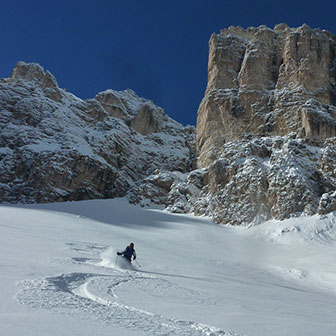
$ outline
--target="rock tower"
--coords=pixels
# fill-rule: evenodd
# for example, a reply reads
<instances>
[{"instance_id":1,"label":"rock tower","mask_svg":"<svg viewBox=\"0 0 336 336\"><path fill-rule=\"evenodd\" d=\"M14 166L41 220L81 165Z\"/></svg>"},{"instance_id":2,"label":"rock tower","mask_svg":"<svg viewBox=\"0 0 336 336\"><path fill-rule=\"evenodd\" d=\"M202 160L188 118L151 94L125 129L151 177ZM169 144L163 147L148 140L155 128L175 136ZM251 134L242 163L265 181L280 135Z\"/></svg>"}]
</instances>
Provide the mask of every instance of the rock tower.
<instances>
[{"instance_id":1,"label":"rock tower","mask_svg":"<svg viewBox=\"0 0 336 336\"><path fill-rule=\"evenodd\" d=\"M251 137L257 137L273 135L286 135L294 131L298 137L321 141L336 135L336 37L329 32L318 29L312 29L306 25L296 28L290 28L285 24L278 24L273 30L263 26L244 29L240 27L231 27L211 36L209 44L208 82L205 96L198 111L197 128L197 149L199 158L198 162L200 167L206 166L220 155L223 144L229 141Z\"/></svg>"}]
</instances>

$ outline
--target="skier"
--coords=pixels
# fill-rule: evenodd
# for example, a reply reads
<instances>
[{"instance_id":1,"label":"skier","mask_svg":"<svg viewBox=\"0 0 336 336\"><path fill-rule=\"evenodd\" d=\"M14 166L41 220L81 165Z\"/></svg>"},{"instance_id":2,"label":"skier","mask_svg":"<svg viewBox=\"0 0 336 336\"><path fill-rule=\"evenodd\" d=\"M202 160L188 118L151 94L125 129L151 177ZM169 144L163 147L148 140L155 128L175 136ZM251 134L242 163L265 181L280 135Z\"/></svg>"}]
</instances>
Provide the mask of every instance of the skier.
<instances>
[{"instance_id":1,"label":"skier","mask_svg":"<svg viewBox=\"0 0 336 336\"><path fill-rule=\"evenodd\" d=\"M130 245L126 247L126 249L125 250L121 252L117 252L118 257L119 256L122 255L130 264L132 260L132 256L133 256L133 260L137 259L136 258L136 253L134 247L134 243L130 243Z\"/></svg>"}]
</instances>

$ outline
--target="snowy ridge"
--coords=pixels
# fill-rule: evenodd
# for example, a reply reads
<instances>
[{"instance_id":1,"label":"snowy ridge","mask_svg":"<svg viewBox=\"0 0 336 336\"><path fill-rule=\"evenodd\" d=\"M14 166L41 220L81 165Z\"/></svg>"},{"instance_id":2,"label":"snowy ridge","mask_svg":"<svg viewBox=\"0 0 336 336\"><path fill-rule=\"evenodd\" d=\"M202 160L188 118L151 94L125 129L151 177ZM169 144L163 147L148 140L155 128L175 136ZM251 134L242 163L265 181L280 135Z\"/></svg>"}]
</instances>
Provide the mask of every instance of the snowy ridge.
<instances>
[{"instance_id":1,"label":"snowy ridge","mask_svg":"<svg viewBox=\"0 0 336 336\"><path fill-rule=\"evenodd\" d=\"M193 127L185 127L174 121L152 102L139 97L130 89L120 92L109 90L100 93L93 99L84 101L58 87L55 79L47 81L51 75L38 65L19 62L11 78L0 83L0 126L1 130L0 145L0 202L23 203L64 201L99 198L123 197L134 183L150 174L157 169L172 169L184 172L190 170L194 154L194 137L195 131Z\"/></svg>"}]
</instances>

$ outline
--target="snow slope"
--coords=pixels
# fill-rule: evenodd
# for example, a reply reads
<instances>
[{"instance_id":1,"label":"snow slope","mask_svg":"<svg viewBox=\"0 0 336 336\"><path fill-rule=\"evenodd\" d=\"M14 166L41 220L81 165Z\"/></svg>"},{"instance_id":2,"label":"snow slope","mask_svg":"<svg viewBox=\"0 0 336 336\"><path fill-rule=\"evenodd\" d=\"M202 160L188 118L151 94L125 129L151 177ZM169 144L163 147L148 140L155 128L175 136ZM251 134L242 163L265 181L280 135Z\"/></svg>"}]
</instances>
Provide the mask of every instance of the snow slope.
<instances>
[{"instance_id":1,"label":"snow slope","mask_svg":"<svg viewBox=\"0 0 336 336\"><path fill-rule=\"evenodd\" d=\"M324 218L314 217L293 219L280 222L274 221L251 227L233 227L216 225L206 218L171 214L157 210L144 209L132 206L124 199L113 199L63 203L0 207L0 278L1 294L0 315L1 335L11 336L68 335L246 335L254 336L271 335L333 335L336 325L334 315L336 304L336 272L334 267L336 239L336 218L332 213ZM133 240L141 267L135 265L133 269L126 269L116 257L116 251L125 248Z\"/></svg>"}]
</instances>

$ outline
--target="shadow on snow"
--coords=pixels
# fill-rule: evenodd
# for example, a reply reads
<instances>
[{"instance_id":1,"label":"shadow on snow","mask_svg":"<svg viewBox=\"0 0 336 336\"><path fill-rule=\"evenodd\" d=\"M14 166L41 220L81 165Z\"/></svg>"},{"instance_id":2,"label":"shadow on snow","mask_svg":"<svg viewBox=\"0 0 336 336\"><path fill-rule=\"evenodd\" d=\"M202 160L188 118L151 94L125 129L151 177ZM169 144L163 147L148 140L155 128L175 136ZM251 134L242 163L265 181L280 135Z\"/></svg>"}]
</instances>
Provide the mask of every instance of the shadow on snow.
<instances>
[{"instance_id":1,"label":"shadow on snow","mask_svg":"<svg viewBox=\"0 0 336 336\"><path fill-rule=\"evenodd\" d=\"M98 200L67 202L51 203L33 204L3 204L3 206L46 211L52 211L66 213L90 219L111 225L146 229L151 228L170 228L172 225L197 223L202 224L210 224L210 221L195 217L191 218L186 215L174 214L148 208L143 208L129 204L126 199L109 199L105 200Z\"/></svg>"}]
</instances>

